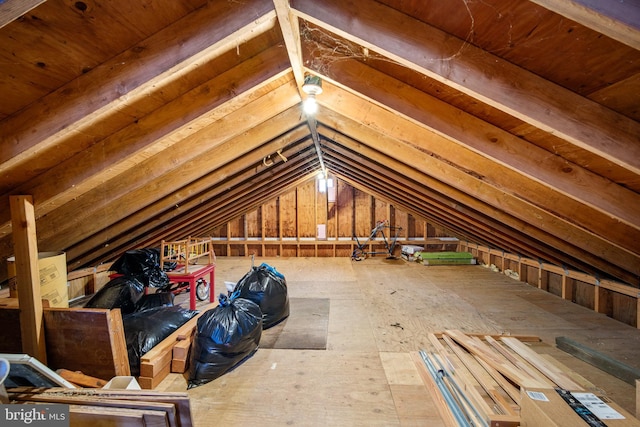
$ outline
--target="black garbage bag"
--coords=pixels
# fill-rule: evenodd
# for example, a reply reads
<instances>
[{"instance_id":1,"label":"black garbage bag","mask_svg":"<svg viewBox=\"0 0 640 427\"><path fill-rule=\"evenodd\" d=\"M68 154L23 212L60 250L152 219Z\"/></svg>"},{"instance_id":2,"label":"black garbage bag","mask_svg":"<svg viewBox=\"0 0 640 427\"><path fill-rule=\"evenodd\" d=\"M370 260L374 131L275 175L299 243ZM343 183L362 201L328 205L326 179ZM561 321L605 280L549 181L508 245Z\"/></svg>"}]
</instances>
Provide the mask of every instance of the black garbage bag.
<instances>
[{"instance_id":1,"label":"black garbage bag","mask_svg":"<svg viewBox=\"0 0 640 427\"><path fill-rule=\"evenodd\" d=\"M129 277L135 277L147 287L152 287L162 289L168 288L170 284L169 279L166 273L160 266L160 248L146 248L126 251L119 259L114 262L111 268L114 271Z\"/></svg>"},{"instance_id":2,"label":"black garbage bag","mask_svg":"<svg viewBox=\"0 0 640 427\"><path fill-rule=\"evenodd\" d=\"M170 292L158 292L156 293L143 295L137 302L135 306L135 311L142 311L153 308L160 307L169 307L174 305L174 294Z\"/></svg>"},{"instance_id":3,"label":"black garbage bag","mask_svg":"<svg viewBox=\"0 0 640 427\"><path fill-rule=\"evenodd\" d=\"M140 375L140 358L160 342L197 314L197 311L192 311L184 309L178 306L161 306L129 314L123 317L123 324L128 352L131 375L136 376Z\"/></svg>"},{"instance_id":4,"label":"black garbage bag","mask_svg":"<svg viewBox=\"0 0 640 427\"><path fill-rule=\"evenodd\" d=\"M230 297L221 293L219 297L219 306L205 312L198 318L196 335L191 350L188 378L188 389L192 388L209 382L232 370L254 354L258 347L262 332L262 314L258 305L247 299L237 297L239 293L233 293Z\"/></svg>"},{"instance_id":5,"label":"black garbage bag","mask_svg":"<svg viewBox=\"0 0 640 427\"><path fill-rule=\"evenodd\" d=\"M136 305L144 294L144 286L137 278L125 276L120 276L111 280L94 294L84 305L85 308L102 308L107 309L120 308L123 316L136 311Z\"/></svg>"},{"instance_id":6,"label":"black garbage bag","mask_svg":"<svg viewBox=\"0 0 640 427\"><path fill-rule=\"evenodd\" d=\"M240 298L246 298L258 304L263 314L263 328L267 329L277 324L289 316L289 301L286 280L284 276L273 267L263 262L260 266L252 268L235 286L234 291L240 291Z\"/></svg>"}]
</instances>

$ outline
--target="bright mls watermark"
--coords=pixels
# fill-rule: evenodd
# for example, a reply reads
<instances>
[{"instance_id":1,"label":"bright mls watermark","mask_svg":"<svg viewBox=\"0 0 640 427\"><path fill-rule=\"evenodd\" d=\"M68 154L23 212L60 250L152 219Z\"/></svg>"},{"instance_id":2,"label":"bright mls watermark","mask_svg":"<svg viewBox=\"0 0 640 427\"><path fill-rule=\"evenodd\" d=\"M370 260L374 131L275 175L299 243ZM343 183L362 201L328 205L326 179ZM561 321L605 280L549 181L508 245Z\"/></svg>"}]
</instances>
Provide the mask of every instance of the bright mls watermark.
<instances>
[{"instance_id":1,"label":"bright mls watermark","mask_svg":"<svg viewBox=\"0 0 640 427\"><path fill-rule=\"evenodd\" d=\"M69 405L59 404L2 404L0 407L0 426L6 427L24 426L69 427Z\"/></svg>"}]
</instances>

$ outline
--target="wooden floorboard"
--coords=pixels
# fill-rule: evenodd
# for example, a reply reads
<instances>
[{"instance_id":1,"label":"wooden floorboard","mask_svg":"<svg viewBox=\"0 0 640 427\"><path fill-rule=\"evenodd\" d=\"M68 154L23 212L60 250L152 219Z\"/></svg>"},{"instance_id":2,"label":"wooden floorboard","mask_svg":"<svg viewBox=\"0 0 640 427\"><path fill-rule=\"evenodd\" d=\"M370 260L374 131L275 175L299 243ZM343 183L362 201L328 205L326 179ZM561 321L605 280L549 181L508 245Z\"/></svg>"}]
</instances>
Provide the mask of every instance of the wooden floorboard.
<instances>
[{"instance_id":1,"label":"wooden floorboard","mask_svg":"<svg viewBox=\"0 0 640 427\"><path fill-rule=\"evenodd\" d=\"M562 336L571 338L640 369L640 331L536 288L479 266L425 266L400 260L372 259L354 262L347 258L255 258L255 265L265 262L274 267L286 277L290 297L298 298L329 298L327 350L259 349L252 358L233 371L207 384L189 390L195 426L218 424L277 426L288 425L383 426L442 425L436 407L419 379L408 353L430 347L427 333L453 329L469 333L531 335L539 336L543 341L531 345L539 354L548 354L583 377L629 412L634 413L636 396L634 387L556 348L555 337ZM224 281L238 282L251 266L251 258L217 257L216 293L225 292ZM157 388L164 391L185 391L187 382L184 376L172 373ZM189 302L184 293L175 300L179 303Z\"/></svg>"}]
</instances>

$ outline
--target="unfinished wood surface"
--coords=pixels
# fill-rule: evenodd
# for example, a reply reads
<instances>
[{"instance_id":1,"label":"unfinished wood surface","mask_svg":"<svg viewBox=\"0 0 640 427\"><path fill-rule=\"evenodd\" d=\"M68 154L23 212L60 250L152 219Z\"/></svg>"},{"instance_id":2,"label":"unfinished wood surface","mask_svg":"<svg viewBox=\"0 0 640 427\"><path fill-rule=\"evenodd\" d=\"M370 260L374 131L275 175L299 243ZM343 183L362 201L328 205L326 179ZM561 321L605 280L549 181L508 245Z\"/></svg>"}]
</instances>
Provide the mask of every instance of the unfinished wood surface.
<instances>
[{"instance_id":1,"label":"unfinished wood surface","mask_svg":"<svg viewBox=\"0 0 640 427\"><path fill-rule=\"evenodd\" d=\"M445 335L443 340L471 373L478 382L498 405L502 407L505 413L513 414L515 411L512 404L513 402L518 403L520 398L519 390L510 382L497 370L487 363L465 351L462 347L454 342L450 337ZM501 394L502 389L505 395Z\"/></svg>"},{"instance_id":2,"label":"unfinished wood surface","mask_svg":"<svg viewBox=\"0 0 640 427\"><path fill-rule=\"evenodd\" d=\"M20 296L20 323L22 351L35 357L45 364L47 359L45 332L43 321L43 309L41 299L41 289L38 262L38 247L33 196L10 196L10 210L14 245L17 289Z\"/></svg>"},{"instance_id":3,"label":"unfinished wood surface","mask_svg":"<svg viewBox=\"0 0 640 427\"><path fill-rule=\"evenodd\" d=\"M92 376L86 375L81 372L77 371L72 371L65 369L57 369L56 373L68 381L74 384L79 387L90 388L101 388L107 384L108 380L97 378Z\"/></svg>"},{"instance_id":4,"label":"unfinished wood surface","mask_svg":"<svg viewBox=\"0 0 640 427\"><path fill-rule=\"evenodd\" d=\"M512 338L505 337L500 339L503 342L543 373L557 385L567 390L582 390L581 386L570 379L561 371L551 364L547 363L544 359L540 358L535 352L522 343Z\"/></svg>"},{"instance_id":5,"label":"unfinished wood surface","mask_svg":"<svg viewBox=\"0 0 640 427\"><path fill-rule=\"evenodd\" d=\"M3 326L3 332L0 336L0 353L22 353L22 339L20 325L20 311L18 307L12 308L8 308L2 307L0 310L0 322Z\"/></svg>"},{"instance_id":6,"label":"unfinished wood surface","mask_svg":"<svg viewBox=\"0 0 640 427\"><path fill-rule=\"evenodd\" d=\"M497 341L501 334L522 337L537 353L552 356L629 410L635 410L635 389L630 385L564 353L554 347L554 337L599 334L599 327L612 345L608 351L640 349L640 336L636 330L538 289L478 266L444 266L436 270L405 261L392 263L376 258L356 263L344 258L303 259L280 257L257 257L255 263L265 262L273 266L286 277L290 298L328 298L330 303L327 350L259 349L251 358L231 372L210 383L188 390L197 426L216 417L217 421L242 426L255 424L257 419L264 426L279 426L302 419L308 425L446 425L438 413L437 405L422 381L411 357L411 352L421 348L432 348L426 333L440 334L446 327L459 325L462 333L482 337L488 330ZM509 417L517 414L518 389L513 400L490 375L476 373L485 368L459 345L454 343L466 356L466 362L490 392L494 401ZM218 257L217 272L221 281L238 281L248 270L251 262L245 258ZM187 381L184 374L169 374L155 389L165 391L186 391ZM504 383L514 386L496 371ZM586 384L571 376L581 387ZM403 316L393 318L391 312Z\"/></svg>"},{"instance_id":7,"label":"unfinished wood surface","mask_svg":"<svg viewBox=\"0 0 640 427\"><path fill-rule=\"evenodd\" d=\"M473 354L481 358L488 364L520 387L531 387L544 388L545 384L537 380L524 372L518 371L504 359L490 349L487 345L467 337L459 331L455 330L444 331L448 335Z\"/></svg>"},{"instance_id":8,"label":"unfinished wood surface","mask_svg":"<svg viewBox=\"0 0 640 427\"><path fill-rule=\"evenodd\" d=\"M108 380L115 376L122 375L126 376L130 375L130 369L123 324L120 310L74 308L64 309L49 308L44 311L46 333L47 337L48 366L53 369L66 369L74 371L80 371L87 375Z\"/></svg>"},{"instance_id":9,"label":"unfinished wood surface","mask_svg":"<svg viewBox=\"0 0 640 427\"><path fill-rule=\"evenodd\" d=\"M438 412L443 423L447 427L455 427L459 425L455 417L443 396L439 393L438 386L434 377L432 376L424 365L424 362L417 352L412 352L410 355L416 365L416 367L425 385L433 399Z\"/></svg>"},{"instance_id":10,"label":"unfinished wood surface","mask_svg":"<svg viewBox=\"0 0 640 427\"><path fill-rule=\"evenodd\" d=\"M52 388L48 389L23 387L9 390L12 400L19 402L61 403L70 405L72 416L72 425L86 425L110 425L115 426L124 426L131 425L148 426L191 427L193 423L189 398L186 393L148 391L144 390L79 389Z\"/></svg>"}]
</instances>

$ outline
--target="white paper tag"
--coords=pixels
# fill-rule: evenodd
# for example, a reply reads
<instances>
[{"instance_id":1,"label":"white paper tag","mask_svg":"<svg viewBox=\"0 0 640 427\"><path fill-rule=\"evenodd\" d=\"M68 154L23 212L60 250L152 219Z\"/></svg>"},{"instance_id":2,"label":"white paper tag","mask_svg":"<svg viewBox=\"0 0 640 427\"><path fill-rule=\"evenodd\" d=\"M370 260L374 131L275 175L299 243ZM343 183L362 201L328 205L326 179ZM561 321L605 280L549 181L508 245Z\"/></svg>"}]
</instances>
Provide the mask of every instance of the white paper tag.
<instances>
[{"instance_id":1,"label":"white paper tag","mask_svg":"<svg viewBox=\"0 0 640 427\"><path fill-rule=\"evenodd\" d=\"M604 420L607 419L625 419L625 417L592 393L585 393L573 392L572 395L596 416L600 419Z\"/></svg>"},{"instance_id":2,"label":"white paper tag","mask_svg":"<svg viewBox=\"0 0 640 427\"><path fill-rule=\"evenodd\" d=\"M544 393L535 391L526 391L527 395L533 400L542 401L548 402L549 400Z\"/></svg>"}]
</instances>

